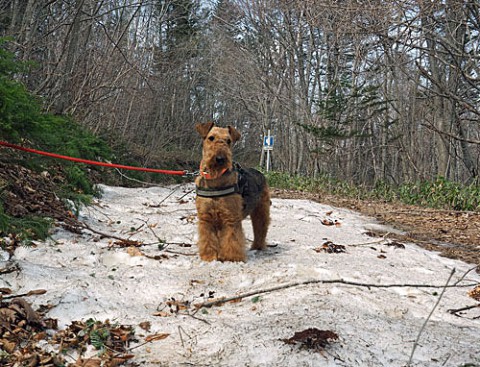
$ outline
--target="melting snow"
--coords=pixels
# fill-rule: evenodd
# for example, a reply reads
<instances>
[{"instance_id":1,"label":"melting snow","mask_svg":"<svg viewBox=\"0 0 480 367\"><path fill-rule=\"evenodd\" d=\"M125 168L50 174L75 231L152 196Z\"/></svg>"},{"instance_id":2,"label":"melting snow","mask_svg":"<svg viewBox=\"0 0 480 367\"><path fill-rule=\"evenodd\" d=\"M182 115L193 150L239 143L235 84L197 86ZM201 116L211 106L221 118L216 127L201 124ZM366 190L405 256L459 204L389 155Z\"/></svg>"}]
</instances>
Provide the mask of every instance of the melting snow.
<instances>
[{"instance_id":1,"label":"melting snow","mask_svg":"<svg viewBox=\"0 0 480 367\"><path fill-rule=\"evenodd\" d=\"M302 200L272 199L272 222L268 236L269 248L264 253L250 252L246 263L201 262L196 253L196 246L182 248L179 243L196 244L195 200L191 185L178 187L137 189L102 186L103 196L91 206L83 209L80 219L97 231L152 244L140 248L148 256L135 256L125 248L111 245L114 240L86 232L80 236L58 229L52 239L33 248L19 248L11 260L19 264L22 272L2 275L0 285L21 293L40 288L48 290L46 294L29 298L37 306L48 303L56 306L47 315L58 319L61 326L68 325L71 321L92 318L136 326L136 336L169 332L168 338L143 345L133 350L135 361L143 366L390 366L406 366L421 328L437 301L443 288L395 287L391 288L361 287L338 283L303 285L245 298L239 302L203 309L193 315L194 308L171 314L166 301L201 303L210 297L227 297L295 282L338 279L369 284L445 284L452 270L456 269L451 285L468 272L461 284L480 282L480 276L471 270L472 265L441 257L412 244L407 244L405 249L382 245L365 234L369 228L380 226L374 220L351 211ZM469 363L480 363L478 340L480 333L480 314L451 315L448 310L476 304L466 293L473 287L457 287L447 289L421 336L412 361L413 366L457 366ZM282 340L308 328L333 331L340 337L320 353L285 344ZM313 251L327 241L346 246L346 252L334 254ZM252 230L248 219L243 223L247 238L252 240ZM148 333L137 326L145 320L152 324ZM336 220L340 225L322 225L324 219ZM166 242L166 252L158 247L159 239ZM0 268L7 262L6 254L1 253Z\"/></svg>"}]
</instances>

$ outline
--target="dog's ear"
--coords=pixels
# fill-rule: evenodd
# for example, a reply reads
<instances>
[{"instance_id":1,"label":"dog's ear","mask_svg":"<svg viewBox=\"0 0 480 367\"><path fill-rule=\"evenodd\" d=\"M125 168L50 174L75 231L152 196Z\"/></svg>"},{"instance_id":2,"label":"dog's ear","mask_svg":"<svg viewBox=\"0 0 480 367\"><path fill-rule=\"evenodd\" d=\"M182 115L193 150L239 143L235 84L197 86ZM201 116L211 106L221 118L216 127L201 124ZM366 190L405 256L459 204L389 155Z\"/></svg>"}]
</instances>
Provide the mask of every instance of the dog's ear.
<instances>
[{"instance_id":1,"label":"dog's ear","mask_svg":"<svg viewBox=\"0 0 480 367\"><path fill-rule=\"evenodd\" d=\"M233 142L235 142L239 140L241 136L240 132L233 127L234 126L229 125L228 128L229 132Z\"/></svg>"},{"instance_id":2,"label":"dog's ear","mask_svg":"<svg viewBox=\"0 0 480 367\"><path fill-rule=\"evenodd\" d=\"M197 131L203 139L205 139L209 131L213 128L214 124L213 122L207 122L205 123L197 123L195 126L195 127Z\"/></svg>"}]
</instances>

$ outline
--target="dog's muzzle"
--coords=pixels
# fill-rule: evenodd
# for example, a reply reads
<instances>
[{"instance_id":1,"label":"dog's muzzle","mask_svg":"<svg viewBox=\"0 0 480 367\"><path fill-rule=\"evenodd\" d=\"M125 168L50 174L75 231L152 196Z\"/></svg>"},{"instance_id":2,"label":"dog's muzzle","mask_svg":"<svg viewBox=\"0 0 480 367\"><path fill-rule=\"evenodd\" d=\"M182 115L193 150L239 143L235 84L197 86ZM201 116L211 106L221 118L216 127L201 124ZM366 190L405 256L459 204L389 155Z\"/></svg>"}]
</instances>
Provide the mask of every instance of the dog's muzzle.
<instances>
[{"instance_id":1,"label":"dog's muzzle","mask_svg":"<svg viewBox=\"0 0 480 367\"><path fill-rule=\"evenodd\" d=\"M227 160L227 158L223 156L216 156L215 159L216 164L219 166L224 166L226 164Z\"/></svg>"}]
</instances>

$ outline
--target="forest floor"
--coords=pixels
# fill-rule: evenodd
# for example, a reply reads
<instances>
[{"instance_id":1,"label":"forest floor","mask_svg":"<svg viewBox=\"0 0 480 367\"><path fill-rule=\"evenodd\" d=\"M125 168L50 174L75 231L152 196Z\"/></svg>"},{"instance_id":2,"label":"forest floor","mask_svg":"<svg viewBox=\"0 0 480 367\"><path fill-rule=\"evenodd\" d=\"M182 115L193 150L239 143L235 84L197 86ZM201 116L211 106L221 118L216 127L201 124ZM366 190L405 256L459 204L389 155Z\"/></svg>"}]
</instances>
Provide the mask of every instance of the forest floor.
<instances>
[{"instance_id":1,"label":"forest floor","mask_svg":"<svg viewBox=\"0 0 480 367\"><path fill-rule=\"evenodd\" d=\"M47 242L37 241L33 247L22 246L14 237L0 251L0 361L9 367L19 363L42 366L70 365L88 367L128 365L135 366L235 365L264 366L340 366L363 365L390 366L405 365L411 355L414 366L479 365L480 359L475 347L480 325L478 276L472 269L479 264L480 226L478 213L453 212L272 189L272 224L268 235L269 248L262 254L250 250L247 263L205 263L199 260L195 246L196 236L194 197L191 184L165 187L133 188L101 186L104 195L82 210L77 221L68 210L58 205L49 183L59 178L37 175L19 167L1 166L0 182L11 194L4 195L6 211L20 214L41 212L42 207L61 222ZM438 305L422 336L419 332L422 324ZM450 273L453 288L441 292ZM252 238L251 226L246 220L244 226L248 240ZM212 301L220 302L215 308L207 305ZM401 287L381 287L393 283Z\"/></svg>"}]
</instances>

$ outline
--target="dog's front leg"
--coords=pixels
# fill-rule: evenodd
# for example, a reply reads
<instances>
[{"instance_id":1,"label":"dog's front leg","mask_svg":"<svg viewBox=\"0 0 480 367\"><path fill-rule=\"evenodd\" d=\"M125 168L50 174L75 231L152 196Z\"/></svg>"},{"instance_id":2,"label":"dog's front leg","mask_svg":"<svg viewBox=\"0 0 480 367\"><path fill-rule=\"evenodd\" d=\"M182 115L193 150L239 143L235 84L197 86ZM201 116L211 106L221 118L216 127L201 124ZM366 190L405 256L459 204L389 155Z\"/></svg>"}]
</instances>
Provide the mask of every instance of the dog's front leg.
<instances>
[{"instance_id":1,"label":"dog's front leg","mask_svg":"<svg viewBox=\"0 0 480 367\"><path fill-rule=\"evenodd\" d=\"M219 251L218 260L223 261L246 261L245 237L242 228L241 221L231 224L227 224L222 229L220 233L220 246Z\"/></svg>"},{"instance_id":2,"label":"dog's front leg","mask_svg":"<svg viewBox=\"0 0 480 367\"><path fill-rule=\"evenodd\" d=\"M210 221L206 220L199 219L198 226L198 231L199 237L198 241L199 253L201 259L205 261L213 261L218 259L218 255L220 244L219 239L213 226Z\"/></svg>"}]
</instances>

